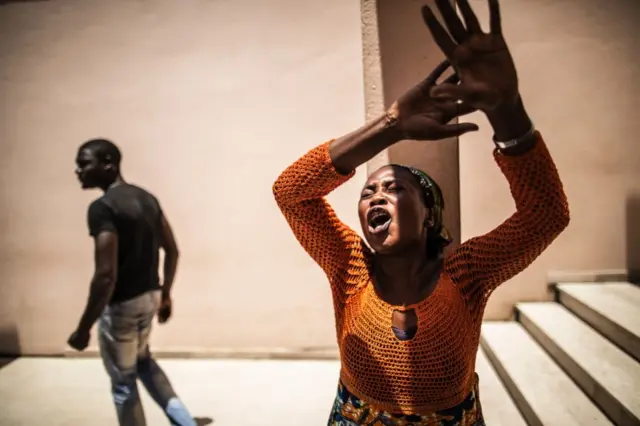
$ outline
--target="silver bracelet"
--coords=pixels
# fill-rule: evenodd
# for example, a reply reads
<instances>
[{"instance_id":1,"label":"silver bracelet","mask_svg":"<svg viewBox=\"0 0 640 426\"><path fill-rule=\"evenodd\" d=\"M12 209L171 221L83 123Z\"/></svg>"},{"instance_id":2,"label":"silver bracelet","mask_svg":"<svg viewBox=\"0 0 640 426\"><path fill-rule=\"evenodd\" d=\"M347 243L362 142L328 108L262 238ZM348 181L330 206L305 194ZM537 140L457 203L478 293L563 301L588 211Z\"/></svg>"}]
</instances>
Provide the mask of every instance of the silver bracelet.
<instances>
[{"instance_id":1,"label":"silver bracelet","mask_svg":"<svg viewBox=\"0 0 640 426\"><path fill-rule=\"evenodd\" d=\"M532 121L531 126L529 131L523 135L517 138L506 141L497 141L494 137L494 143L498 148L502 150L510 148L516 146L532 137L536 129Z\"/></svg>"}]
</instances>

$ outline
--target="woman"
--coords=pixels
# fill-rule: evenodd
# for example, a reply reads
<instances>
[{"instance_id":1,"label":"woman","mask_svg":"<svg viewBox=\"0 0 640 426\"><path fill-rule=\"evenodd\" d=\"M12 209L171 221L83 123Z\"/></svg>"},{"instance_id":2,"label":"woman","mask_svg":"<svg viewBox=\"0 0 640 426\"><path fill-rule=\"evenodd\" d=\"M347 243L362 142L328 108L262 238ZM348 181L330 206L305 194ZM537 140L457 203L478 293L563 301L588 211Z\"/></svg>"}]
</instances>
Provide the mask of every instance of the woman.
<instances>
[{"instance_id":1,"label":"woman","mask_svg":"<svg viewBox=\"0 0 640 426\"><path fill-rule=\"evenodd\" d=\"M422 9L427 26L457 75L435 84L449 64L443 63L426 79L397 100L384 116L345 136L317 146L285 170L273 185L275 199L299 242L325 272L331 284L342 365L339 388L328 425L484 425L478 394L478 379L474 371L482 317L488 297L498 285L522 271L562 232L569 222L567 202L556 168L539 133L534 130L518 92L516 69L501 33L498 0L490 0L491 33L483 33L467 0L457 0L464 24L447 0L436 1L448 33L427 6ZM475 110L484 111L494 131L495 159L509 182L517 212L490 233L467 241L445 257L442 250L450 242L442 224L442 198L438 186L424 173L407 167L394 165L381 167L368 178L357 207L367 246L359 236L340 221L323 197L353 176L354 170L384 149L403 139L434 140L457 136L479 129L473 123L447 124L452 119Z\"/></svg>"}]
</instances>

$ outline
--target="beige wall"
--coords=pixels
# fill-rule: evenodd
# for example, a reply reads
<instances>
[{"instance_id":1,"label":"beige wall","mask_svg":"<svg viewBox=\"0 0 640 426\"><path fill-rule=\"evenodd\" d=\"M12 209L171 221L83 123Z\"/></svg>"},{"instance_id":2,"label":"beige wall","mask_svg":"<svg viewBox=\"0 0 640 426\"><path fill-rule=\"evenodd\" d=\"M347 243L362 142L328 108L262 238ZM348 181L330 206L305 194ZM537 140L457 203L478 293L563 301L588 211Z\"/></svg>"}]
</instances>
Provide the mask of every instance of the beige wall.
<instances>
[{"instance_id":1,"label":"beige wall","mask_svg":"<svg viewBox=\"0 0 640 426\"><path fill-rule=\"evenodd\" d=\"M204 351L235 349L334 347L333 322L329 292L323 275L292 238L271 197L271 183L285 166L316 144L347 131L376 114L442 59L421 22L418 1L363 0L363 17L357 1L331 0L323 2L226 0L152 1L59 0L5 5L0 8L0 137L4 154L0 157L0 352L60 353L83 307L92 270L92 244L86 232L86 208L97 192L82 193L72 174L75 150L83 140L98 136L113 138L123 149L125 177L157 194L174 225L183 254L175 290L176 313L170 325L158 328L153 341L157 350ZM605 7L600 0L502 0L504 27L520 71L523 96L538 128L543 131L566 186L573 217L569 230L530 268L497 291L490 303L486 318L507 318L515 301L544 298L547 270L640 267L640 215L638 60L640 5L636 0L614 0ZM462 240L489 230L512 212L513 205L505 182L491 158L491 131L479 114L482 132L456 140L429 145L404 141L376 161L408 162L429 171L441 184L447 198L446 224ZM346 222L357 228L354 201L366 174L362 169L354 180L329 197ZM472 0L486 19L485 0Z\"/></svg>"},{"instance_id":2,"label":"beige wall","mask_svg":"<svg viewBox=\"0 0 640 426\"><path fill-rule=\"evenodd\" d=\"M598 0L502 0L502 11L504 31L518 66L523 97L536 126L543 134L557 165L569 199L572 217L570 226L540 259L524 272L499 288L490 301L486 314L486 318L505 318L511 314L513 303L519 300L537 300L545 297L545 277L549 270L596 270L640 267L640 144L640 60L638 56L640 13L640 3L636 0L616 0L605 2ZM514 211L506 182L491 157L491 133L485 120L477 115L482 131L460 139L461 219L463 240L488 231ZM481 9L484 22L488 22L485 1L476 0L471 3Z\"/></svg>"},{"instance_id":3,"label":"beige wall","mask_svg":"<svg viewBox=\"0 0 640 426\"><path fill-rule=\"evenodd\" d=\"M99 136L111 138L124 150L124 176L158 195L175 229L182 254L175 290L175 317L167 327L158 327L153 342L157 350L220 350L224 348L265 347L269 349L334 346L333 315L327 281L291 235L272 198L271 185L281 170L309 149L362 123L364 116L361 47L360 8L357 1L238 0L190 1L61 0L12 4L0 7L0 110L1 114L0 221L0 352L60 353L84 306L92 270L92 242L86 230L86 208L97 192L82 193L73 175L75 150L86 139ZM355 201L366 174L362 173L330 197L344 220L357 226Z\"/></svg>"}]
</instances>

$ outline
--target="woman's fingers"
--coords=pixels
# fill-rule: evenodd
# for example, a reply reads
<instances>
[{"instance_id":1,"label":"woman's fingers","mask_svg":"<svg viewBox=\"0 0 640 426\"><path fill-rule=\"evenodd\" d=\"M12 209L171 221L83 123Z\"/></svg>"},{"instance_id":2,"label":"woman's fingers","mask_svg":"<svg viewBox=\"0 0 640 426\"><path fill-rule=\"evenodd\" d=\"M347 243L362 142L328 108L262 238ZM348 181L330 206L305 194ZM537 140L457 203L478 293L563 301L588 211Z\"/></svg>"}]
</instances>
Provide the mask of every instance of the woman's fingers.
<instances>
[{"instance_id":1,"label":"woman's fingers","mask_svg":"<svg viewBox=\"0 0 640 426\"><path fill-rule=\"evenodd\" d=\"M444 101L436 102L436 104L443 116L442 121L443 124L449 123L452 119L475 112L478 109L467 104L451 100Z\"/></svg>"},{"instance_id":2,"label":"woman's fingers","mask_svg":"<svg viewBox=\"0 0 640 426\"><path fill-rule=\"evenodd\" d=\"M446 57L450 59L456 47L456 45L449 35L444 27L440 23L429 6L423 6L422 11L423 20L429 29L432 35L434 40Z\"/></svg>"},{"instance_id":3,"label":"woman's fingers","mask_svg":"<svg viewBox=\"0 0 640 426\"><path fill-rule=\"evenodd\" d=\"M440 126L436 131L442 136L439 138L446 138L460 136L467 133L479 130L479 128L476 124L472 123L454 123Z\"/></svg>"},{"instance_id":4,"label":"woman's fingers","mask_svg":"<svg viewBox=\"0 0 640 426\"><path fill-rule=\"evenodd\" d=\"M477 111L477 108L471 106L463 103L457 103L454 118L457 117L475 112Z\"/></svg>"},{"instance_id":5,"label":"woman's fingers","mask_svg":"<svg viewBox=\"0 0 640 426\"><path fill-rule=\"evenodd\" d=\"M428 96L430 92L432 87L437 83L439 78L448 70L451 65L447 59L441 62L431 71L427 77L418 84L421 92ZM444 81L454 84L461 80L456 76L458 75L454 73L445 79Z\"/></svg>"},{"instance_id":6,"label":"woman's fingers","mask_svg":"<svg viewBox=\"0 0 640 426\"><path fill-rule=\"evenodd\" d=\"M448 60L444 60L436 66L432 72L428 75L423 84L429 86L433 86L446 70L450 67L450 63Z\"/></svg>"},{"instance_id":7,"label":"woman's fingers","mask_svg":"<svg viewBox=\"0 0 640 426\"><path fill-rule=\"evenodd\" d=\"M462 84L443 83L435 86L431 89L430 94L434 99L443 101L448 100L455 101L460 100L464 101L470 98L472 92L469 88Z\"/></svg>"},{"instance_id":8,"label":"woman's fingers","mask_svg":"<svg viewBox=\"0 0 640 426\"><path fill-rule=\"evenodd\" d=\"M407 130L406 133L409 138L416 140L439 140L447 138L459 136L466 133L476 131L480 128L474 123L463 122L463 123L440 124L433 121L433 118L426 116L416 116Z\"/></svg>"},{"instance_id":9,"label":"woman's fingers","mask_svg":"<svg viewBox=\"0 0 640 426\"><path fill-rule=\"evenodd\" d=\"M447 28L455 41L461 44L467 37L467 32L454 7L449 0L436 0L436 4L445 23Z\"/></svg>"},{"instance_id":10,"label":"woman's fingers","mask_svg":"<svg viewBox=\"0 0 640 426\"><path fill-rule=\"evenodd\" d=\"M490 25L490 29L491 33L496 34L502 34L501 21L500 8L498 0L489 0Z\"/></svg>"},{"instance_id":11,"label":"woman's fingers","mask_svg":"<svg viewBox=\"0 0 640 426\"><path fill-rule=\"evenodd\" d=\"M454 73L443 81L443 83L448 84L456 84L460 82L460 79L458 74L456 73Z\"/></svg>"},{"instance_id":12,"label":"woman's fingers","mask_svg":"<svg viewBox=\"0 0 640 426\"><path fill-rule=\"evenodd\" d=\"M482 33L482 29L480 24L476 16L468 2L468 0L456 0L456 2L464 19L468 33Z\"/></svg>"},{"instance_id":13,"label":"woman's fingers","mask_svg":"<svg viewBox=\"0 0 640 426\"><path fill-rule=\"evenodd\" d=\"M508 98L504 95L487 84L466 84L463 82L459 84L451 84L443 83L431 88L430 93L432 99L439 103L450 101L460 101L467 105L471 105L478 109L487 110L491 109L501 102Z\"/></svg>"}]
</instances>

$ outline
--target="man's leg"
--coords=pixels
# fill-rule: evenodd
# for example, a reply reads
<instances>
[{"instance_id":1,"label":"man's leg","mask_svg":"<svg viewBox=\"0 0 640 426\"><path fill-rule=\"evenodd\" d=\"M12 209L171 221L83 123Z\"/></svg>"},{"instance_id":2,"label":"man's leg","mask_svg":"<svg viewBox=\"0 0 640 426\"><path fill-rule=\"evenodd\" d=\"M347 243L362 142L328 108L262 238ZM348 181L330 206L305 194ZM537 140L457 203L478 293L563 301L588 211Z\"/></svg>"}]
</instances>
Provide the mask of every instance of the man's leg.
<instances>
[{"instance_id":1,"label":"man's leg","mask_svg":"<svg viewBox=\"0 0 640 426\"><path fill-rule=\"evenodd\" d=\"M165 373L151 355L148 342L152 324L154 318L159 305L159 296L156 292L148 293L148 304L149 308L148 315L145 315L139 324L139 340L137 366L138 377L156 403L162 408L166 415L174 426L196 426L195 421L182 402L177 396L168 379Z\"/></svg>"},{"instance_id":2,"label":"man's leg","mask_svg":"<svg viewBox=\"0 0 640 426\"><path fill-rule=\"evenodd\" d=\"M102 360L111 380L112 393L120 426L146 426L146 421L137 388L136 378L138 339L137 325L135 319L126 315L126 310L119 307L113 308L111 306L106 308L99 322L99 341Z\"/></svg>"}]
</instances>

